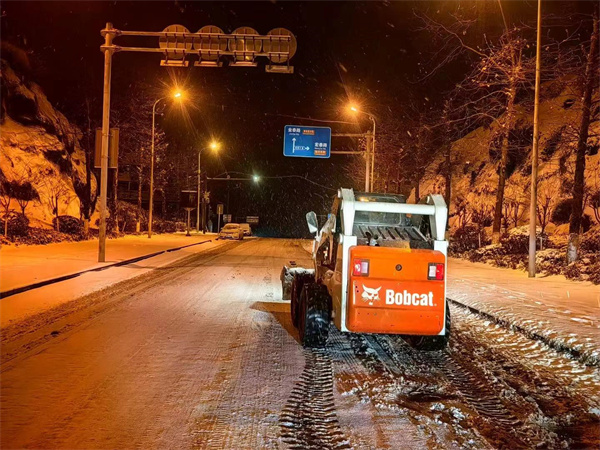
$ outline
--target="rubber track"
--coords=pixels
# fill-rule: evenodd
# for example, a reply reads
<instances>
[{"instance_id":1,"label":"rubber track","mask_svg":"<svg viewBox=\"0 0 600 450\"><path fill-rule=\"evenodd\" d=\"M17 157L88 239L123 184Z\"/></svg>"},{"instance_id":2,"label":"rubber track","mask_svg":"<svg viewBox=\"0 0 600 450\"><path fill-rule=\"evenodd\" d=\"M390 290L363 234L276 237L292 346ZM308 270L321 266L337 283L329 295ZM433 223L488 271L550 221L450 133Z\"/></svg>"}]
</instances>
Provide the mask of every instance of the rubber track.
<instances>
[{"instance_id":1,"label":"rubber track","mask_svg":"<svg viewBox=\"0 0 600 450\"><path fill-rule=\"evenodd\" d=\"M331 359L325 350L307 350L305 352L305 367L282 412L280 419L281 434L284 442L288 443L291 449L347 449L351 448L340 427L335 410L333 390L333 372Z\"/></svg>"}]
</instances>

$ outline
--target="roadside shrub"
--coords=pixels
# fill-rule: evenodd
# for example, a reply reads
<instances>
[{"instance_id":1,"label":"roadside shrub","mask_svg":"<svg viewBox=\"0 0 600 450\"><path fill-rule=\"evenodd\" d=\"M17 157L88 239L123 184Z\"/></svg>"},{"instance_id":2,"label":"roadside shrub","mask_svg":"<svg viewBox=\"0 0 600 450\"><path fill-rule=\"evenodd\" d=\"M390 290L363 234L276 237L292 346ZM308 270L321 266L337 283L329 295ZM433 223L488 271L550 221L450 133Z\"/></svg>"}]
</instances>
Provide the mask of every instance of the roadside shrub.
<instances>
[{"instance_id":1,"label":"roadside shrub","mask_svg":"<svg viewBox=\"0 0 600 450\"><path fill-rule=\"evenodd\" d=\"M572 205L572 199L564 199L560 200L554 209L551 218L551 222L558 225L563 224L569 223Z\"/></svg>"},{"instance_id":2,"label":"roadside shrub","mask_svg":"<svg viewBox=\"0 0 600 450\"><path fill-rule=\"evenodd\" d=\"M501 242L503 249L503 254L519 254L528 253L529 245L529 238L528 234L515 233L506 235L501 238Z\"/></svg>"},{"instance_id":3,"label":"roadside shrub","mask_svg":"<svg viewBox=\"0 0 600 450\"><path fill-rule=\"evenodd\" d=\"M488 245L490 241L484 230L481 230L477 227L472 225L468 225L457 229L451 235L449 247L450 252L454 254L460 254L478 248L482 246Z\"/></svg>"},{"instance_id":4,"label":"roadside shrub","mask_svg":"<svg viewBox=\"0 0 600 450\"><path fill-rule=\"evenodd\" d=\"M568 198L560 201L555 208L552 213L551 222L558 225L565 224L570 222L570 218L572 206L572 199ZM582 222L581 222L583 233L589 230L592 224L591 217L587 214L582 215Z\"/></svg>"},{"instance_id":5,"label":"roadside shrub","mask_svg":"<svg viewBox=\"0 0 600 450\"><path fill-rule=\"evenodd\" d=\"M595 284L600 284L600 259L595 263L590 265L589 267L590 271L589 276L589 281L590 281Z\"/></svg>"},{"instance_id":6,"label":"roadside shrub","mask_svg":"<svg viewBox=\"0 0 600 450\"><path fill-rule=\"evenodd\" d=\"M63 215L58 217L59 228L59 232L71 235L83 235L83 222L79 219L75 217L67 215ZM57 218L55 217L52 222L55 230L56 228L56 222Z\"/></svg>"},{"instance_id":7,"label":"roadside shrub","mask_svg":"<svg viewBox=\"0 0 600 450\"><path fill-rule=\"evenodd\" d=\"M153 231L157 233L173 233L179 231L183 231L186 229L186 225L184 222L164 220L159 218L153 219Z\"/></svg>"},{"instance_id":8,"label":"roadside shrub","mask_svg":"<svg viewBox=\"0 0 600 450\"><path fill-rule=\"evenodd\" d=\"M26 236L29 231L29 220L26 216L19 212L13 211L8 212L8 237L21 236ZM5 231L4 229L6 216L3 216L1 220L0 229L1 234L4 235Z\"/></svg>"},{"instance_id":9,"label":"roadside shrub","mask_svg":"<svg viewBox=\"0 0 600 450\"><path fill-rule=\"evenodd\" d=\"M127 233L133 233L136 231L137 215L138 206L128 202L122 201L118 201L117 205L118 211L118 215L119 231ZM141 223L147 222L147 216L144 210L143 212L142 210Z\"/></svg>"},{"instance_id":10,"label":"roadside shrub","mask_svg":"<svg viewBox=\"0 0 600 450\"><path fill-rule=\"evenodd\" d=\"M600 227L595 227L582 235L580 246L581 250L585 252L600 253Z\"/></svg>"}]
</instances>

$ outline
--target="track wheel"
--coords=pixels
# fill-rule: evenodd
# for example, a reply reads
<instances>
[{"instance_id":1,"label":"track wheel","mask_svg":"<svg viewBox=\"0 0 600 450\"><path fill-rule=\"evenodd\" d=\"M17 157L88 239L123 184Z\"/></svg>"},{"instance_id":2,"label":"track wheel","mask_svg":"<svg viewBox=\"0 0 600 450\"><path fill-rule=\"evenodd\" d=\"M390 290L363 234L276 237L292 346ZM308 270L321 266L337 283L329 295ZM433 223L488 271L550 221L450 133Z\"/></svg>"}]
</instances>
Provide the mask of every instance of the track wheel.
<instances>
[{"instance_id":1,"label":"track wheel","mask_svg":"<svg viewBox=\"0 0 600 450\"><path fill-rule=\"evenodd\" d=\"M446 334L442 336L410 336L408 340L412 347L418 350L425 351L435 351L444 350L447 346L450 338L451 324L450 310L449 305L446 305L446 316L445 320Z\"/></svg>"},{"instance_id":2,"label":"track wheel","mask_svg":"<svg viewBox=\"0 0 600 450\"><path fill-rule=\"evenodd\" d=\"M291 317L294 327L298 328L299 322L299 309L300 299L303 287L305 283L309 283L314 282L314 277L310 274L301 274L295 274L292 281L290 296L291 300L290 305Z\"/></svg>"},{"instance_id":3,"label":"track wheel","mask_svg":"<svg viewBox=\"0 0 600 450\"><path fill-rule=\"evenodd\" d=\"M313 348L321 347L325 346L328 336L330 320L330 298L326 286L313 283L305 283L302 289L298 311L299 311L299 331L300 339L304 347Z\"/></svg>"}]
</instances>

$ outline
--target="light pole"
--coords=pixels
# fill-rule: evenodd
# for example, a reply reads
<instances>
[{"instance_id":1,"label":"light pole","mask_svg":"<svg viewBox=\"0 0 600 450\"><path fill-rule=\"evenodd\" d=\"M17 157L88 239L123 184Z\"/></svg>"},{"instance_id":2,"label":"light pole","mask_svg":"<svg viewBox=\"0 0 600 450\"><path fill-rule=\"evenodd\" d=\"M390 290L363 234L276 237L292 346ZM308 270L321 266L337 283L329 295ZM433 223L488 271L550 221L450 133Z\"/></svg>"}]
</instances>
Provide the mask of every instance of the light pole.
<instances>
[{"instance_id":1,"label":"light pole","mask_svg":"<svg viewBox=\"0 0 600 450\"><path fill-rule=\"evenodd\" d=\"M198 151L197 188L197 212L196 231L199 232L200 230L200 212L201 200L202 202L202 229L204 233L206 229L205 224L205 209L204 202L202 197L201 174L201 155L203 148ZM214 140L209 144L209 148L215 152L219 150L220 146L220 143Z\"/></svg>"},{"instance_id":2,"label":"light pole","mask_svg":"<svg viewBox=\"0 0 600 450\"><path fill-rule=\"evenodd\" d=\"M535 80L534 109L534 128L533 133L532 156L530 211L528 265L528 277L536 277L536 230L537 226L536 222L537 204L538 163L539 143L539 100L540 82L541 60L541 0L538 0L537 31L536 63Z\"/></svg>"},{"instance_id":3,"label":"light pole","mask_svg":"<svg viewBox=\"0 0 600 450\"><path fill-rule=\"evenodd\" d=\"M167 98L168 97L161 97L154 102L152 112L152 121L151 144L151 153L150 176L150 185L149 204L148 227L148 238L150 239L152 236L153 210L154 184L154 171L155 149L155 123L156 107L159 102ZM173 93L173 98L178 99L182 99L182 94L179 90Z\"/></svg>"},{"instance_id":4,"label":"light pole","mask_svg":"<svg viewBox=\"0 0 600 450\"><path fill-rule=\"evenodd\" d=\"M98 262L105 262L106 258L106 218L107 196L108 168L108 154L110 127L110 104L111 82L112 58L114 51L112 40L117 35L111 23L107 23L105 28L101 33L105 40L105 42L101 49L104 53L105 60L104 69L103 100L102 131L101 160L100 193L99 243L98 258Z\"/></svg>"},{"instance_id":5,"label":"light pole","mask_svg":"<svg viewBox=\"0 0 600 450\"><path fill-rule=\"evenodd\" d=\"M372 192L374 189L374 175L375 153L376 131L376 121L375 117L371 113L361 110L357 106L353 105L349 105L348 109L354 113L361 113L369 117L373 125L372 132L370 138L370 146L368 141L367 144L366 167L365 191Z\"/></svg>"}]
</instances>

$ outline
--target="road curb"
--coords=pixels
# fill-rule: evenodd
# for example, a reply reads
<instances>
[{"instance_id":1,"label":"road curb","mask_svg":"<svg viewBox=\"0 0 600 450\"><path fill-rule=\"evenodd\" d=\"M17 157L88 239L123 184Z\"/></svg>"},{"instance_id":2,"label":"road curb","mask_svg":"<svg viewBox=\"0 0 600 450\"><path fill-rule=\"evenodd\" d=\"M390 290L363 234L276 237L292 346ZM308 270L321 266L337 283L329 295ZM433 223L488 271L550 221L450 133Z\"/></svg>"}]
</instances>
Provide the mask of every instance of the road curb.
<instances>
[{"instance_id":1,"label":"road curb","mask_svg":"<svg viewBox=\"0 0 600 450\"><path fill-rule=\"evenodd\" d=\"M0 292L0 299L2 299L28 291L74 278L86 273L95 272L99 272L107 269L126 265L157 256L161 254L177 251L186 248L194 246L201 245L205 243L212 242L212 239L163 250L125 260L99 267L88 269L70 274L38 282L28 285L15 288Z\"/></svg>"},{"instance_id":2,"label":"road curb","mask_svg":"<svg viewBox=\"0 0 600 450\"><path fill-rule=\"evenodd\" d=\"M533 340L542 342L556 351L561 353L565 353L585 365L591 367L600 367L600 361L597 357L583 353L575 348L566 345L565 342L550 338L534 331L528 329L522 326L471 306L449 298L446 298L449 302L472 313L489 320L499 325L504 328L517 332Z\"/></svg>"}]
</instances>

